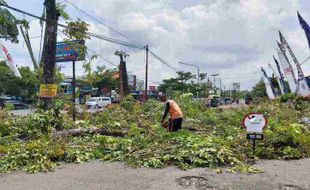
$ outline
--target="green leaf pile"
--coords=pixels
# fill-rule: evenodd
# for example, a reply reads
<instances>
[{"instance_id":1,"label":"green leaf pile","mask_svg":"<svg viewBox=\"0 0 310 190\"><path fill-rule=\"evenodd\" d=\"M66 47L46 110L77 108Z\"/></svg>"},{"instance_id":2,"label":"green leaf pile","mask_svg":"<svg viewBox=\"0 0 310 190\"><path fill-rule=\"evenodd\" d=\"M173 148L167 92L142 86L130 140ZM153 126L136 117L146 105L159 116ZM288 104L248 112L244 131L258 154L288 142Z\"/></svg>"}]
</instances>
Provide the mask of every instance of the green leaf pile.
<instances>
[{"instance_id":1,"label":"green leaf pile","mask_svg":"<svg viewBox=\"0 0 310 190\"><path fill-rule=\"evenodd\" d=\"M228 172L259 172L247 163L252 156L251 143L246 138L246 131L241 126L242 119L246 114L255 112L264 113L270 122L265 132L265 139L258 142L257 149L254 156L258 159L298 159L310 156L310 128L301 122L301 118L310 117L310 102L300 100L288 103L281 101L265 102L255 105L241 107L212 109L206 107L203 101L192 100L191 96L179 96L174 99L179 103L184 113L184 119L183 130L175 133L169 133L160 126L160 120L163 109L163 103L151 100L144 104L137 103L131 98L126 98L123 103L101 113L93 114L85 113L78 115L80 122L74 123L69 116L59 111L64 107L62 103L58 101L54 109L46 111L38 110L35 114L22 117L11 117L5 110L0 112L0 172L23 171L34 173L44 171L51 171L58 165L62 163L81 163L96 159L104 161L122 161L133 167L144 167L161 168L169 166L177 166L183 169L198 167L219 168L219 171L226 167ZM59 130L77 128L93 128L91 127L104 128L111 130L122 130L128 134L124 137L116 137L90 134L79 137L54 138L52 134L54 130Z\"/></svg>"}]
</instances>

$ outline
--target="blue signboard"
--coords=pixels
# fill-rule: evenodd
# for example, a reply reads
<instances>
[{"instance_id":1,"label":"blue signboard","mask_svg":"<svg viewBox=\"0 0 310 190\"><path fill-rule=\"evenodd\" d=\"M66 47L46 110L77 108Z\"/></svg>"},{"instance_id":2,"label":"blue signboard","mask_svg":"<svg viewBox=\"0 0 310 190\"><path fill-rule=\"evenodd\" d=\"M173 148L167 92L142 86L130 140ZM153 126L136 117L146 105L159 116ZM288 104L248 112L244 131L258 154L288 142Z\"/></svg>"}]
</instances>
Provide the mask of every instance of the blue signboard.
<instances>
[{"instance_id":1,"label":"blue signboard","mask_svg":"<svg viewBox=\"0 0 310 190\"><path fill-rule=\"evenodd\" d=\"M56 46L56 62L62 62L75 61L84 60L85 58L85 51L83 51L84 47L84 41L80 41L76 40L78 41L64 42L58 42Z\"/></svg>"}]
</instances>

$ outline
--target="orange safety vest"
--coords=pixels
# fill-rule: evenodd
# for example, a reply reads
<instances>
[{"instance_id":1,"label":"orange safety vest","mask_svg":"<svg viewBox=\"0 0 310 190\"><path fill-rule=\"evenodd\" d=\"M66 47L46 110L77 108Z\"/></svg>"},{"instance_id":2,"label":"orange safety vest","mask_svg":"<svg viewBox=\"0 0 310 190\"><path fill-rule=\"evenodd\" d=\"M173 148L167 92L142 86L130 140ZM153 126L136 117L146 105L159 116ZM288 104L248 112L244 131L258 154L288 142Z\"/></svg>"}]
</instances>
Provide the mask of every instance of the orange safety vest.
<instances>
[{"instance_id":1,"label":"orange safety vest","mask_svg":"<svg viewBox=\"0 0 310 190\"><path fill-rule=\"evenodd\" d=\"M183 118L183 114L180 108L176 102L172 100L168 100L169 104L169 111L171 119L174 119Z\"/></svg>"}]
</instances>

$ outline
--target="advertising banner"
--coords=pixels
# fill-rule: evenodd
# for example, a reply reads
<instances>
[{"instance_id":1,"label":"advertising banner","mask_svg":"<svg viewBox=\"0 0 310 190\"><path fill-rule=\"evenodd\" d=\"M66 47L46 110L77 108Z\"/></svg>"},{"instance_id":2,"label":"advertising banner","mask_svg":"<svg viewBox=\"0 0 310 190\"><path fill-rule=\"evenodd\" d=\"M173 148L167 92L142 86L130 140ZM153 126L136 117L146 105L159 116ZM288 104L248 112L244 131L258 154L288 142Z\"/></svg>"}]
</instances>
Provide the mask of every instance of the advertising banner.
<instances>
[{"instance_id":1,"label":"advertising banner","mask_svg":"<svg viewBox=\"0 0 310 190\"><path fill-rule=\"evenodd\" d=\"M8 51L8 50L3 44L1 40L0 41L0 49L2 56L4 59L7 65L11 70L16 77L21 77L21 75L19 71L16 67L12 58Z\"/></svg>"},{"instance_id":2,"label":"advertising banner","mask_svg":"<svg viewBox=\"0 0 310 190\"><path fill-rule=\"evenodd\" d=\"M294 63L295 63L297 69L298 77L296 81L297 86L297 90L296 92L297 94L305 97L310 96L310 89L308 85L302 69L295 55L290 47L290 46L286 40L281 32L279 32L280 36L281 44L283 48L284 51L283 51L285 54L285 49L287 49L292 58Z\"/></svg>"},{"instance_id":3,"label":"advertising banner","mask_svg":"<svg viewBox=\"0 0 310 190\"><path fill-rule=\"evenodd\" d=\"M272 99L272 100L276 98L274 92L271 82L268 77L266 73L262 67L261 69L263 76L263 78L265 85L268 97L270 98L268 99Z\"/></svg>"},{"instance_id":4,"label":"advertising banner","mask_svg":"<svg viewBox=\"0 0 310 190\"><path fill-rule=\"evenodd\" d=\"M290 64L287 57L286 56L283 51L282 51L278 49L277 51L278 53L279 59L283 69L284 73L285 76L288 82L291 93L296 93L297 89L296 81L292 66Z\"/></svg>"},{"instance_id":5,"label":"advertising banner","mask_svg":"<svg viewBox=\"0 0 310 190\"><path fill-rule=\"evenodd\" d=\"M69 42L58 42L56 46L56 62L60 62L77 61L84 60L85 58L85 52L86 52L85 48L84 41L73 41Z\"/></svg>"}]
</instances>

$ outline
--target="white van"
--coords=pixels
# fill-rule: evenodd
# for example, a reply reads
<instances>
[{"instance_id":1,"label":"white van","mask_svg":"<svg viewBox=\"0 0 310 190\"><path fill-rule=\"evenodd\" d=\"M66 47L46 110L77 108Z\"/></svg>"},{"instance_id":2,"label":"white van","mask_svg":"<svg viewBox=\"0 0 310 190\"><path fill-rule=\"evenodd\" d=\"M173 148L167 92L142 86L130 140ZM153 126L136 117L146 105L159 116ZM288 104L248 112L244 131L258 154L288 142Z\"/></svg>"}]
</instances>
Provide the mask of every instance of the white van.
<instances>
[{"instance_id":1,"label":"white van","mask_svg":"<svg viewBox=\"0 0 310 190\"><path fill-rule=\"evenodd\" d=\"M87 101L86 101L85 105L89 108L98 108L107 107L110 103L111 105L111 98L109 97L92 97Z\"/></svg>"}]
</instances>

